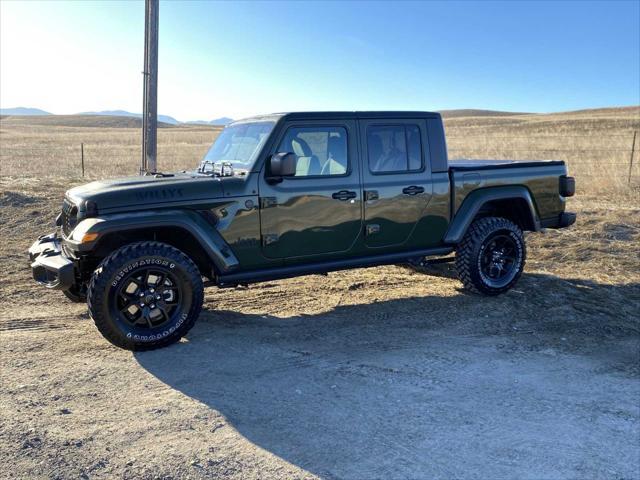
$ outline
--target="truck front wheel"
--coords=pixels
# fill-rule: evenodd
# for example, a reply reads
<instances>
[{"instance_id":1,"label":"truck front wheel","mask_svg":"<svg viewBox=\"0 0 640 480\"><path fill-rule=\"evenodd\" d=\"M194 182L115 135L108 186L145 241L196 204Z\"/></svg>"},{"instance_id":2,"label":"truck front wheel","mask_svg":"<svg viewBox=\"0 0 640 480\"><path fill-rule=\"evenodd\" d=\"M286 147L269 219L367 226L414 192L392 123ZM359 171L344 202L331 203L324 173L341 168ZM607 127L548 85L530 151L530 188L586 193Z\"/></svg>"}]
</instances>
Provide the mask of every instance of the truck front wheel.
<instances>
[{"instance_id":1,"label":"truck front wheel","mask_svg":"<svg viewBox=\"0 0 640 480\"><path fill-rule=\"evenodd\" d=\"M496 217L485 217L474 221L469 228L457 248L455 263L458 275L465 287L469 290L487 295L497 295L505 292L515 285L522 273L526 257L526 249L523 235L521 229L514 223L504 218Z\"/></svg>"},{"instance_id":2,"label":"truck front wheel","mask_svg":"<svg viewBox=\"0 0 640 480\"><path fill-rule=\"evenodd\" d=\"M199 270L192 260L179 250L169 245L157 242L141 242L131 244L118 249L102 261L91 278L87 294L87 302L90 314L101 334L114 345L131 350L151 350L176 342L192 328L201 310L203 299L203 283Z\"/></svg>"}]
</instances>

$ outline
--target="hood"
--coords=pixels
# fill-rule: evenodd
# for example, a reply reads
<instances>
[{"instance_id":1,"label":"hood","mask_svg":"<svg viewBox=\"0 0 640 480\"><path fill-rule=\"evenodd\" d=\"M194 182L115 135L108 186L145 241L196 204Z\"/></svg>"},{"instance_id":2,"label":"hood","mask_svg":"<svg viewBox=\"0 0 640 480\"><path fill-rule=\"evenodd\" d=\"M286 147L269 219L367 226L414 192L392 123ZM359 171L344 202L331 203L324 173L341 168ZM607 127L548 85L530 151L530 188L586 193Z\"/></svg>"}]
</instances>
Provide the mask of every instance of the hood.
<instances>
[{"instance_id":1,"label":"hood","mask_svg":"<svg viewBox=\"0 0 640 480\"><path fill-rule=\"evenodd\" d=\"M99 212L109 213L115 210L126 209L124 210L170 206L174 204L186 205L193 204L202 204L209 200L213 200L223 197L224 193L223 187L224 179L220 178L189 173L183 173L163 176L136 176L96 181L67 190L66 197L78 206L80 210L85 210L86 202L93 201Z\"/></svg>"}]
</instances>

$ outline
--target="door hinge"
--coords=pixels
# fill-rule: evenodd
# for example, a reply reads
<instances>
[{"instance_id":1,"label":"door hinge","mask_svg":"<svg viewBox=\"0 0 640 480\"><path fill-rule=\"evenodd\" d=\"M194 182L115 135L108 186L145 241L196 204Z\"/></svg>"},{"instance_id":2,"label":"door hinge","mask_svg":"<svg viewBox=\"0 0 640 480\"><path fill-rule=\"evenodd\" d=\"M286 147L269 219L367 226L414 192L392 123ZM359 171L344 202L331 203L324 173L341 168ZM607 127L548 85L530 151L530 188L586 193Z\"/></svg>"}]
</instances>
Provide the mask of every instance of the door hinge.
<instances>
[{"instance_id":1,"label":"door hinge","mask_svg":"<svg viewBox=\"0 0 640 480\"><path fill-rule=\"evenodd\" d=\"M368 190L366 191L365 192L365 201L370 201L377 200L379 199L379 195L377 191L375 190Z\"/></svg>"},{"instance_id":2,"label":"door hinge","mask_svg":"<svg viewBox=\"0 0 640 480\"><path fill-rule=\"evenodd\" d=\"M260 200L260 208L263 209L275 206L277 205L277 198L275 197L261 197Z\"/></svg>"},{"instance_id":3,"label":"door hinge","mask_svg":"<svg viewBox=\"0 0 640 480\"><path fill-rule=\"evenodd\" d=\"M366 225L366 234L367 236L372 235L379 233L381 229L379 224L370 224Z\"/></svg>"},{"instance_id":4,"label":"door hinge","mask_svg":"<svg viewBox=\"0 0 640 480\"><path fill-rule=\"evenodd\" d=\"M264 234L263 237L262 241L264 246L267 246L272 244L278 241L279 237L277 234Z\"/></svg>"}]
</instances>

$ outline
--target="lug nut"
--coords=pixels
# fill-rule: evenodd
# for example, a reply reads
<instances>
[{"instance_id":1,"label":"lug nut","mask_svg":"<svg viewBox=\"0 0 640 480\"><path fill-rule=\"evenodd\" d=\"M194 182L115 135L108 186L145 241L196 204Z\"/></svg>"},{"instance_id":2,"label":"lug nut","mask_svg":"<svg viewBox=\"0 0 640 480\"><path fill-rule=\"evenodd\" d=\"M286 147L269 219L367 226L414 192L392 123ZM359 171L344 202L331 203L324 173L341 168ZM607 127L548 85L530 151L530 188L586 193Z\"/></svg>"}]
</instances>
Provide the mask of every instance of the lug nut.
<instances>
[{"instance_id":1,"label":"lug nut","mask_svg":"<svg viewBox=\"0 0 640 480\"><path fill-rule=\"evenodd\" d=\"M144 297L144 293L140 293L139 295L140 297Z\"/></svg>"},{"instance_id":2,"label":"lug nut","mask_svg":"<svg viewBox=\"0 0 640 480\"><path fill-rule=\"evenodd\" d=\"M159 300L161 299L161 296L160 295L156 295L156 299Z\"/></svg>"},{"instance_id":3,"label":"lug nut","mask_svg":"<svg viewBox=\"0 0 640 480\"><path fill-rule=\"evenodd\" d=\"M144 303L140 303L140 307L144 307Z\"/></svg>"},{"instance_id":4,"label":"lug nut","mask_svg":"<svg viewBox=\"0 0 640 480\"><path fill-rule=\"evenodd\" d=\"M154 289L152 287L150 290L150 293L154 293Z\"/></svg>"}]
</instances>

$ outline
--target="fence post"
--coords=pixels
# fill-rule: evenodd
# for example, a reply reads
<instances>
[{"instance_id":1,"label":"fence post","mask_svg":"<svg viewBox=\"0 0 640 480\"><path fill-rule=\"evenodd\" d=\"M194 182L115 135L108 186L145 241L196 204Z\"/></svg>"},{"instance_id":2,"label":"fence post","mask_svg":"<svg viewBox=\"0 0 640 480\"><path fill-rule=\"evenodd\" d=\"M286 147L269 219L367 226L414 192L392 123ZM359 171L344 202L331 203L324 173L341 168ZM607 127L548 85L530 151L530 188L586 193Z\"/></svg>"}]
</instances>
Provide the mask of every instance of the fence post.
<instances>
[{"instance_id":1,"label":"fence post","mask_svg":"<svg viewBox=\"0 0 640 480\"><path fill-rule=\"evenodd\" d=\"M85 175L84 155L84 145L85 144L81 143L81 163L82 177L86 176Z\"/></svg>"},{"instance_id":2,"label":"fence post","mask_svg":"<svg viewBox=\"0 0 640 480\"><path fill-rule=\"evenodd\" d=\"M631 152L629 169L628 180L628 184L632 183L631 182L632 170L633 166L633 162L635 150L636 139L637 135L637 131L634 131L633 141L632 146Z\"/></svg>"}]
</instances>

